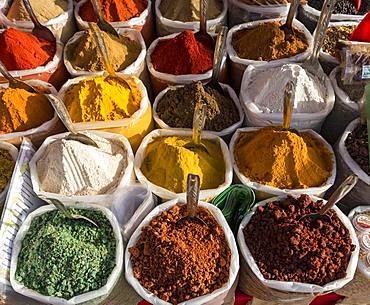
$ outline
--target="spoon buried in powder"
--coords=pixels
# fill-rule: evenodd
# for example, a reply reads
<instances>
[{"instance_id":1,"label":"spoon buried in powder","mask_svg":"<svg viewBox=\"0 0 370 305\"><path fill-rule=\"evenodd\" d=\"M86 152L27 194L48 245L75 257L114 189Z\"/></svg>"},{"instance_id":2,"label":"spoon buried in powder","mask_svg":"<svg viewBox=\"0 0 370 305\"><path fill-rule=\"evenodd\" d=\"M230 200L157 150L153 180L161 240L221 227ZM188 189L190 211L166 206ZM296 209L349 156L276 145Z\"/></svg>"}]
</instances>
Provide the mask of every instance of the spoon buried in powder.
<instances>
[{"instance_id":1,"label":"spoon buried in powder","mask_svg":"<svg viewBox=\"0 0 370 305\"><path fill-rule=\"evenodd\" d=\"M34 93L39 93L33 87L22 81L16 79L9 73L4 64L0 61L0 72L4 78L5 77L8 81L9 85L9 87L14 89L16 88L23 89L29 92Z\"/></svg>"},{"instance_id":2,"label":"spoon buried in powder","mask_svg":"<svg viewBox=\"0 0 370 305\"><path fill-rule=\"evenodd\" d=\"M195 36L198 40L202 40L205 42L209 44L214 44L214 40L212 36L207 32L207 14L208 4L208 0L200 0L200 26L199 30L196 34L195 32Z\"/></svg>"},{"instance_id":3,"label":"spoon buried in powder","mask_svg":"<svg viewBox=\"0 0 370 305\"><path fill-rule=\"evenodd\" d=\"M110 23L106 21L102 13L98 0L91 0L91 2L93 6L94 11L98 20L97 25L101 30L111 34L119 38L119 34L118 33Z\"/></svg>"},{"instance_id":4,"label":"spoon buried in powder","mask_svg":"<svg viewBox=\"0 0 370 305\"><path fill-rule=\"evenodd\" d=\"M24 5L29 16L34 25L32 32L33 35L39 38L41 38L55 43L56 39L54 35L49 28L48 28L40 23L35 14L29 1L30 0L23 0Z\"/></svg>"},{"instance_id":5,"label":"spoon buried in powder","mask_svg":"<svg viewBox=\"0 0 370 305\"><path fill-rule=\"evenodd\" d=\"M282 25L280 27L281 30L286 30L292 33L293 31L293 21L296 15L296 13L300 3L300 0L292 0L290 6L290 7L286 20L286 22Z\"/></svg>"}]
</instances>

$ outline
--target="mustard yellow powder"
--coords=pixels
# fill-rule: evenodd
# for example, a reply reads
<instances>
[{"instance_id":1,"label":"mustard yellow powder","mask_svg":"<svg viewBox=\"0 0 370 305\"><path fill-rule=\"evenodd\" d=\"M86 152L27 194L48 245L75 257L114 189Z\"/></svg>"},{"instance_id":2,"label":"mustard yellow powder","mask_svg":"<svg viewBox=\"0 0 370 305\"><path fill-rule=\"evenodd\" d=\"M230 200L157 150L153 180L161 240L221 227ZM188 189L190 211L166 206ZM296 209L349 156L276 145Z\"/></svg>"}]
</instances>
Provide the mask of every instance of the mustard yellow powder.
<instances>
[{"instance_id":1,"label":"mustard yellow powder","mask_svg":"<svg viewBox=\"0 0 370 305\"><path fill-rule=\"evenodd\" d=\"M73 122L84 122L105 121L118 120L131 117L140 107L142 96L139 89L132 79L128 79L130 86L127 86L121 78L100 76L95 78L86 79L70 87L65 94L64 101L69 112Z\"/></svg>"},{"instance_id":2,"label":"mustard yellow powder","mask_svg":"<svg viewBox=\"0 0 370 305\"><path fill-rule=\"evenodd\" d=\"M179 137L173 136L171 137L161 137L154 139L154 141L148 145L144 155L144 160L142 164L141 169L145 177L154 184L176 193L181 193L186 191L186 187L187 175L191 173L199 175L201 185L201 189L209 189L216 188L225 181L225 164L221 148L219 144L215 142L207 140L202 140L202 142L207 148L209 155L205 152L201 151L192 151L183 146L192 141L190 137Z\"/></svg>"},{"instance_id":3,"label":"mustard yellow powder","mask_svg":"<svg viewBox=\"0 0 370 305\"><path fill-rule=\"evenodd\" d=\"M258 130L258 131L242 133L236 143L234 152L235 160L240 171L252 181L282 189L292 189L314 187L322 186L329 178L333 169L332 156L329 150L318 140L308 133L300 133L300 135L290 131L287 131L277 128L266 127Z\"/></svg>"}]
</instances>

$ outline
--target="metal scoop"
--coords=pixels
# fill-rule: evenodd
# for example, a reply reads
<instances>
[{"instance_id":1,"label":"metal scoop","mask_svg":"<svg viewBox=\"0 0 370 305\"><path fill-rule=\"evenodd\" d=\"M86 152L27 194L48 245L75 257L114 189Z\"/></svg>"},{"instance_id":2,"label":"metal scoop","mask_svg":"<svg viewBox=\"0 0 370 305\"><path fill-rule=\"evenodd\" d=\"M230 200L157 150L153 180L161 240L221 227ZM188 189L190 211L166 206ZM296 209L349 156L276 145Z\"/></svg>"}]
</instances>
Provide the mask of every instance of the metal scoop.
<instances>
[{"instance_id":1,"label":"metal scoop","mask_svg":"<svg viewBox=\"0 0 370 305\"><path fill-rule=\"evenodd\" d=\"M186 206L187 210L187 216L183 217L176 222L176 225L180 225L183 224L188 221L193 222L195 222L202 225L208 226L202 219L196 216L197 214L199 197L200 187L200 179L198 175L190 174L188 174L187 179L187 189L186 198L187 202Z\"/></svg>"},{"instance_id":2,"label":"metal scoop","mask_svg":"<svg viewBox=\"0 0 370 305\"><path fill-rule=\"evenodd\" d=\"M200 40L202 40L212 44L214 43L214 39L213 38L207 31L207 14L208 4L208 0L201 0L200 3L200 27L199 31L194 35Z\"/></svg>"},{"instance_id":3,"label":"metal scoop","mask_svg":"<svg viewBox=\"0 0 370 305\"><path fill-rule=\"evenodd\" d=\"M299 219L299 221L303 220L305 218L309 217L313 219L317 219L323 217L327 218L331 223L331 219L330 216L326 215L326 214L331 208L351 191L358 181L358 176L356 175L349 175L345 180L335 191L330 197L324 207L320 209L321 210L317 213L313 213L307 214L303 216Z\"/></svg>"},{"instance_id":4,"label":"metal scoop","mask_svg":"<svg viewBox=\"0 0 370 305\"><path fill-rule=\"evenodd\" d=\"M41 38L48 41L55 42L56 40L55 36L54 35L49 28L48 28L40 23L37 18L35 14L29 1L30 0L23 0L24 6L30 17L30 18L34 25L32 32L33 35L39 38Z\"/></svg>"},{"instance_id":5,"label":"metal scoop","mask_svg":"<svg viewBox=\"0 0 370 305\"><path fill-rule=\"evenodd\" d=\"M118 33L111 24L107 21L105 19L102 13L98 0L90 0L93 6L94 11L96 16L98 20L97 24L100 29L117 37L119 37L119 35Z\"/></svg>"},{"instance_id":6,"label":"metal scoop","mask_svg":"<svg viewBox=\"0 0 370 305\"><path fill-rule=\"evenodd\" d=\"M8 71L4 64L0 61L0 73L8 80L10 89L11 88L17 88L25 90L32 93L37 93L37 92L33 87L22 81L15 79Z\"/></svg>"},{"instance_id":7,"label":"metal scoop","mask_svg":"<svg viewBox=\"0 0 370 305\"><path fill-rule=\"evenodd\" d=\"M290 31L288 32L293 32L293 21L296 15L296 13L300 3L300 0L292 0L286 20L286 21L284 24L280 26L280 29Z\"/></svg>"},{"instance_id":8,"label":"metal scoop","mask_svg":"<svg viewBox=\"0 0 370 305\"><path fill-rule=\"evenodd\" d=\"M94 221L87 217L81 215L75 214L72 213L70 209L68 209L61 201L54 199L49 199L51 198L47 199L49 201L60 211L64 214L67 218L75 220L81 220L86 221L90 223L96 227L99 228L99 227Z\"/></svg>"}]
</instances>

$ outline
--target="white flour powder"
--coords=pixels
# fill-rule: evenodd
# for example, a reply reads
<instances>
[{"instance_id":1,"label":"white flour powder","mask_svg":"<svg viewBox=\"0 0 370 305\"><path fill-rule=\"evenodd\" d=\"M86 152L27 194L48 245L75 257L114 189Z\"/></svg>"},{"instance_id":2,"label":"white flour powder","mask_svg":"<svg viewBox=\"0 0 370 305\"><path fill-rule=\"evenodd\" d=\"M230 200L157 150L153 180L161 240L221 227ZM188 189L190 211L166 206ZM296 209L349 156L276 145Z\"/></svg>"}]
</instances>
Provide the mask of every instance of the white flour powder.
<instances>
[{"instance_id":1,"label":"white flour powder","mask_svg":"<svg viewBox=\"0 0 370 305\"><path fill-rule=\"evenodd\" d=\"M124 173L127 163L127 156L126 151L122 143L118 140L105 139L89 133L85 133L90 137L98 144L99 148L92 147L73 140L57 139L48 146L36 165L42 191L69 196L72 195L93 195L106 193L116 187Z\"/></svg>"},{"instance_id":2,"label":"white flour powder","mask_svg":"<svg viewBox=\"0 0 370 305\"><path fill-rule=\"evenodd\" d=\"M294 112L303 113L312 113L322 111L326 106L325 97L326 99L326 89L313 75L309 74L297 64L287 64L282 66L266 70L254 70L247 88L247 93L258 109L264 113L282 113L283 109L284 93L286 85L289 81L295 81L296 85L294 104Z\"/></svg>"}]
</instances>

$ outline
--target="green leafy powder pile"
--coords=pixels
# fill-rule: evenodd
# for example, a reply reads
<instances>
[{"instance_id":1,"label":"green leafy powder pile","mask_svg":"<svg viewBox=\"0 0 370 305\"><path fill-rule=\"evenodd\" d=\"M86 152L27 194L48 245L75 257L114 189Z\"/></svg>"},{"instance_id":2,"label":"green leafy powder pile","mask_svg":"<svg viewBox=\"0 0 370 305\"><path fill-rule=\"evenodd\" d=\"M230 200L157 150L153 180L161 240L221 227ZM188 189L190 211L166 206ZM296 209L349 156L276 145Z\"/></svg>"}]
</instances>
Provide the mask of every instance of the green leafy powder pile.
<instances>
[{"instance_id":1,"label":"green leafy powder pile","mask_svg":"<svg viewBox=\"0 0 370 305\"><path fill-rule=\"evenodd\" d=\"M116 246L116 240L110 222L102 212L94 210L72 209L74 213L88 217L100 226L97 228L85 221L67 219L59 210L50 211L34 218L22 243L22 247L19 255L15 279L27 287L45 295L69 299L77 295L98 289L105 285L108 278L115 266Z\"/></svg>"}]
</instances>

